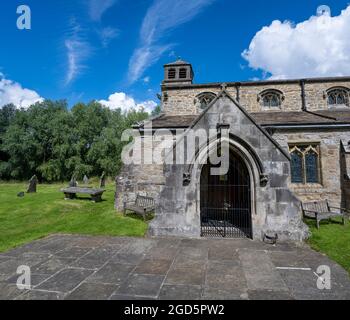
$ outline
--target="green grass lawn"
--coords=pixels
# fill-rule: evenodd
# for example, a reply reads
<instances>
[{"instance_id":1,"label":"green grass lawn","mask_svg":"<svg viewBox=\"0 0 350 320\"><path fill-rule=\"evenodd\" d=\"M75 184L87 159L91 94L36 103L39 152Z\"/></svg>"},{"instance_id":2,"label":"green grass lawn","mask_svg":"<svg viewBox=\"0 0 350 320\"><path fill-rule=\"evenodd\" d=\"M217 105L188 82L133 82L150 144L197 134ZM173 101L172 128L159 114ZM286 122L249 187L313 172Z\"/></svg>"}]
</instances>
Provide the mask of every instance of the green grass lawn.
<instances>
[{"instance_id":1,"label":"green grass lawn","mask_svg":"<svg viewBox=\"0 0 350 320\"><path fill-rule=\"evenodd\" d=\"M104 201L100 203L93 203L88 200L64 200L64 196L60 189L68 184L39 185L37 194L25 194L25 198L18 198L17 194L22 191L26 191L26 184L0 183L0 252L8 250L12 248L46 236L55 233L98 235L121 236L144 236L147 229L147 224L140 218L133 216L124 217L116 212L114 208L114 198L115 188L113 184L108 185L103 196Z\"/></svg>"},{"instance_id":2,"label":"green grass lawn","mask_svg":"<svg viewBox=\"0 0 350 320\"><path fill-rule=\"evenodd\" d=\"M307 220L306 222L310 228L313 236L309 239L309 243L314 250L324 253L343 267L350 273L350 222L347 220L345 227L341 223L341 219L335 219L335 222L329 223L326 221L322 221L321 225L319 230L317 230L314 220Z\"/></svg>"}]
</instances>

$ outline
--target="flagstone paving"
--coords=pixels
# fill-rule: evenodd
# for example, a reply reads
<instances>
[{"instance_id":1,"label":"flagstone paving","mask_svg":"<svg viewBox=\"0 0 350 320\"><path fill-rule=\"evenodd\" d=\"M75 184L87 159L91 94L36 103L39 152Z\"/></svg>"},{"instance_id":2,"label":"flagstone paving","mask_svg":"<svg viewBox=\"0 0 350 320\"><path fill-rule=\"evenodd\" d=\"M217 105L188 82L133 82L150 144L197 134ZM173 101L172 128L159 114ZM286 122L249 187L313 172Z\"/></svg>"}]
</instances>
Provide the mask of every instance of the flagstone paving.
<instances>
[{"instance_id":1,"label":"flagstone paving","mask_svg":"<svg viewBox=\"0 0 350 320\"><path fill-rule=\"evenodd\" d=\"M0 300L50 300L54 299L81 300L139 300L183 300L280 299L350 299L350 280L347 272L322 254L312 251L308 246L289 243L273 246L248 240L153 238L123 238L62 235L54 235L0 254ZM331 290L320 290L317 286L317 268L322 265L330 266L331 274ZM17 268L22 265L31 267L31 290L19 290L16 284L18 279Z\"/></svg>"}]
</instances>

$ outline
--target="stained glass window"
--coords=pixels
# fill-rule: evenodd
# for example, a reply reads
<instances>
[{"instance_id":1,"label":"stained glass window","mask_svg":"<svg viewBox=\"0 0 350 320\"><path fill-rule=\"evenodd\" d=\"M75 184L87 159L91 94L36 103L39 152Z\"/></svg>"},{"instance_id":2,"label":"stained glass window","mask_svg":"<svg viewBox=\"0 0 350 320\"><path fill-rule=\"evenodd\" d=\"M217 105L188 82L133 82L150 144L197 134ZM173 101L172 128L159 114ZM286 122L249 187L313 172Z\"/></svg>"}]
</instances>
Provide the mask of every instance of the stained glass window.
<instances>
[{"instance_id":1,"label":"stained glass window","mask_svg":"<svg viewBox=\"0 0 350 320\"><path fill-rule=\"evenodd\" d=\"M291 161L291 179L292 183L304 183L302 184L311 183L320 183L320 170L319 145L294 145L290 147Z\"/></svg>"},{"instance_id":2,"label":"stained glass window","mask_svg":"<svg viewBox=\"0 0 350 320\"><path fill-rule=\"evenodd\" d=\"M292 183L303 183L303 161L302 154L296 151L294 151L291 155L291 165L292 171L291 169L292 177Z\"/></svg>"},{"instance_id":3,"label":"stained glass window","mask_svg":"<svg viewBox=\"0 0 350 320\"><path fill-rule=\"evenodd\" d=\"M306 182L309 183L318 183L319 181L319 179L318 174L319 176L318 169L318 156L315 152L311 150L305 154L306 178Z\"/></svg>"}]
</instances>

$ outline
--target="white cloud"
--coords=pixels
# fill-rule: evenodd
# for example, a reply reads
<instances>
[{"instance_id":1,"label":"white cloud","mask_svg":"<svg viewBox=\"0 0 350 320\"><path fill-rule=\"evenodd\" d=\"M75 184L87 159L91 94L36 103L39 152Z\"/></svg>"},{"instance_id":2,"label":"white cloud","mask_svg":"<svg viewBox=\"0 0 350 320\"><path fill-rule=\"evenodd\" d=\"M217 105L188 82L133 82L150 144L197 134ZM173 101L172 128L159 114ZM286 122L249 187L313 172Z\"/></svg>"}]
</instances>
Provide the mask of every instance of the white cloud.
<instances>
[{"instance_id":1,"label":"white cloud","mask_svg":"<svg viewBox=\"0 0 350 320\"><path fill-rule=\"evenodd\" d=\"M80 25L73 19L71 22L72 27L71 28L70 33L64 42L66 50L67 58L67 71L66 75L65 84L66 85L70 84L83 70L87 68L85 64L86 60L91 54L92 49L89 43L83 35L82 29Z\"/></svg>"},{"instance_id":2,"label":"white cloud","mask_svg":"<svg viewBox=\"0 0 350 320\"><path fill-rule=\"evenodd\" d=\"M147 68L158 61L161 55L172 48L174 44L159 44L163 37L177 27L191 20L201 12L206 7L214 2L216 0L176 0L155 0L148 10L144 19L140 32L140 44L138 48L136 48L130 60L128 77L130 82L132 83L140 79Z\"/></svg>"},{"instance_id":3,"label":"white cloud","mask_svg":"<svg viewBox=\"0 0 350 320\"><path fill-rule=\"evenodd\" d=\"M149 100L141 102L136 102L134 98L130 96L129 96L123 92L117 92L109 96L108 100L102 100L98 101L98 102L107 107L111 109L117 109L119 108L123 110L121 111L129 111L133 109L136 110L140 110L142 109L148 112L152 112L157 105L157 103L151 100Z\"/></svg>"},{"instance_id":4,"label":"white cloud","mask_svg":"<svg viewBox=\"0 0 350 320\"><path fill-rule=\"evenodd\" d=\"M7 104L11 103L20 108L27 108L31 105L44 100L41 98L37 92L24 88L18 83L4 78L3 74L0 73L0 108Z\"/></svg>"},{"instance_id":5,"label":"white cloud","mask_svg":"<svg viewBox=\"0 0 350 320\"><path fill-rule=\"evenodd\" d=\"M115 4L116 4L117 0L89 0L88 4L89 8L89 15L92 21L100 21L104 13Z\"/></svg>"},{"instance_id":6,"label":"white cloud","mask_svg":"<svg viewBox=\"0 0 350 320\"><path fill-rule=\"evenodd\" d=\"M143 78L143 82L146 84L149 84L151 79L149 78L151 77L147 76Z\"/></svg>"},{"instance_id":7,"label":"white cloud","mask_svg":"<svg viewBox=\"0 0 350 320\"><path fill-rule=\"evenodd\" d=\"M250 44L249 49L244 51L242 55L249 62L249 66L253 68L262 70L273 78L295 78L308 77L339 76L350 75L350 39L349 35L350 25L350 5L338 16L332 17L328 14L321 16L312 16L307 20L295 25L290 22L273 21L271 25L263 28L255 35Z\"/></svg>"},{"instance_id":8,"label":"white cloud","mask_svg":"<svg viewBox=\"0 0 350 320\"><path fill-rule=\"evenodd\" d=\"M115 28L109 27L105 27L98 32L102 42L103 47L108 47L109 43L120 35L120 30Z\"/></svg>"}]
</instances>

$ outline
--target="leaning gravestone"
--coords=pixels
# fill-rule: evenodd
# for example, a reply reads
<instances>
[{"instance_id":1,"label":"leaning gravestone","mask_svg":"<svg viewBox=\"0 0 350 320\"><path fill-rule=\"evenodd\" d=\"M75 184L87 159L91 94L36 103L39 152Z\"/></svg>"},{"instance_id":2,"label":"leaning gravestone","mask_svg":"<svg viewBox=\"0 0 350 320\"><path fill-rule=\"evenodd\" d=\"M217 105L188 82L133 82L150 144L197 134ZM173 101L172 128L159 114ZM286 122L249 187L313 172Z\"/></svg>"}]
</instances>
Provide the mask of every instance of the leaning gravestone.
<instances>
[{"instance_id":1,"label":"leaning gravestone","mask_svg":"<svg viewBox=\"0 0 350 320\"><path fill-rule=\"evenodd\" d=\"M105 188L106 183L106 179L105 172L103 172L102 176L100 178L100 188Z\"/></svg>"},{"instance_id":2,"label":"leaning gravestone","mask_svg":"<svg viewBox=\"0 0 350 320\"><path fill-rule=\"evenodd\" d=\"M84 185L88 185L89 183L89 179L85 174L83 180Z\"/></svg>"},{"instance_id":3,"label":"leaning gravestone","mask_svg":"<svg viewBox=\"0 0 350 320\"><path fill-rule=\"evenodd\" d=\"M72 176L72 178L70 182L69 183L69 187L73 188L77 187L77 182L75 176Z\"/></svg>"},{"instance_id":4,"label":"leaning gravestone","mask_svg":"<svg viewBox=\"0 0 350 320\"><path fill-rule=\"evenodd\" d=\"M36 193L37 191L37 186L38 180L35 174L31 179L30 179L28 188L27 193Z\"/></svg>"}]
</instances>

